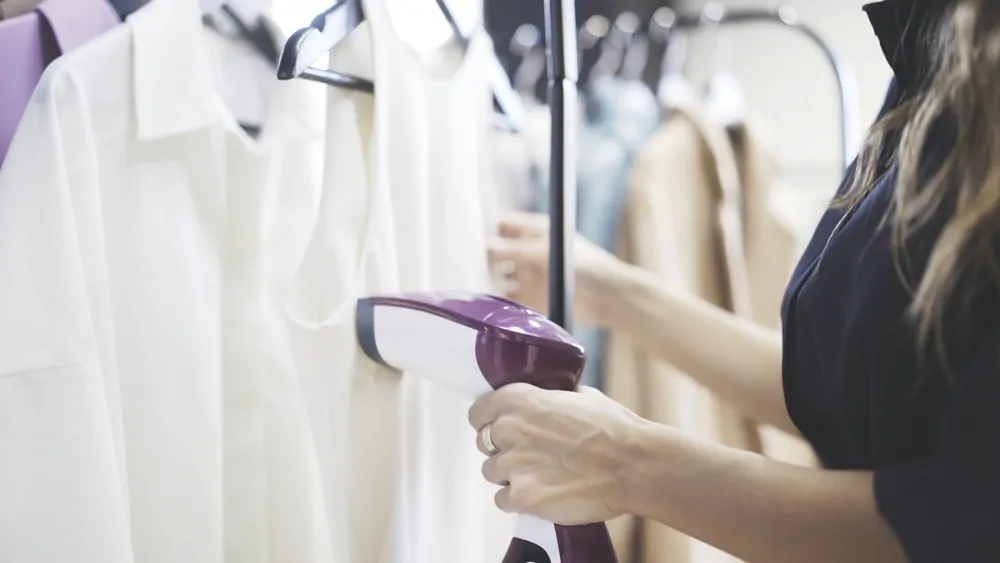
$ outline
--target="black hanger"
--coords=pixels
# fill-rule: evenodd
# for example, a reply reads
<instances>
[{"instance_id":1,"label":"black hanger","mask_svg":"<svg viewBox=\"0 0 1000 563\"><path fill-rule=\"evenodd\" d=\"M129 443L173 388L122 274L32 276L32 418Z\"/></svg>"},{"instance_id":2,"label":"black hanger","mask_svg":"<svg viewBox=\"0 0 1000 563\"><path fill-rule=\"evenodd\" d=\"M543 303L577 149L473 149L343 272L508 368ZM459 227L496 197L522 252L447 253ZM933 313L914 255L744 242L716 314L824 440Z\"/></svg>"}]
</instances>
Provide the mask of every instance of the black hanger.
<instances>
[{"instance_id":1,"label":"black hanger","mask_svg":"<svg viewBox=\"0 0 1000 563\"><path fill-rule=\"evenodd\" d=\"M512 81L514 90L521 96L525 98L532 97L539 100L543 99L538 89L546 70L545 51L540 30L532 24L522 24L515 31L511 39L510 51L515 61L512 73Z\"/></svg>"},{"instance_id":2,"label":"black hanger","mask_svg":"<svg viewBox=\"0 0 1000 563\"><path fill-rule=\"evenodd\" d=\"M360 0L337 0L330 8L316 16L308 27L294 32L286 42L278 62L277 77L282 80L301 78L318 82L332 86L370 93L374 92L374 83L366 79L334 71L322 69L311 66L315 61L330 51L350 35L365 19Z\"/></svg>"},{"instance_id":3,"label":"black hanger","mask_svg":"<svg viewBox=\"0 0 1000 563\"><path fill-rule=\"evenodd\" d=\"M585 83L602 50L598 48L606 38L610 29L610 23L604 15L594 15L587 19L578 31L578 39L579 68L582 79Z\"/></svg>"},{"instance_id":4,"label":"black hanger","mask_svg":"<svg viewBox=\"0 0 1000 563\"><path fill-rule=\"evenodd\" d=\"M110 3L121 19L123 21L130 15L141 8L151 0L110 0Z\"/></svg>"},{"instance_id":5,"label":"black hanger","mask_svg":"<svg viewBox=\"0 0 1000 563\"><path fill-rule=\"evenodd\" d=\"M646 32L638 31L631 39L624 53L618 75L627 80L634 81L641 80L645 69L649 60L650 44L650 39Z\"/></svg>"},{"instance_id":6,"label":"black hanger","mask_svg":"<svg viewBox=\"0 0 1000 563\"><path fill-rule=\"evenodd\" d=\"M517 79L525 64L530 61L529 56L541 46L541 32L535 25L525 23L517 27L512 35L508 48L511 56L511 74L515 88L519 91L522 85ZM541 65L544 66L544 60Z\"/></svg>"},{"instance_id":7,"label":"black hanger","mask_svg":"<svg viewBox=\"0 0 1000 563\"><path fill-rule=\"evenodd\" d=\"M365 19L360 0L338 0L332 7L315 17L309 27L297 31L290 36L280 56L278 66L278 78L282 80L302 78L330 85L374 94L375 84L369 80L334 71L321 69L311 66L319 58L330 51L359 26ZM499 122L502 127L514 131L520 131L523 125L523 109L520 104L520 100L496 55L492 53L492 60L487 61L490 65L489 80L493 93L495 107L499 108L502 116ZM468 40L462 32L445 0L435 0L456 39L462 43L463 52L468 46Z\"/></svg>"},{"instance_id":8,"label":"black hanger","mask_svg":"<svg viewBox=\"0 0 1000 563\"><path fill-rule=\"evenodd\" d=\"M278 40L270 27L263 18L258 16L252 25L247 23L239 12L227 2L220 6L219 11L224 14L235 30L235 34L221 28L216 18L218 13L210 13L203 15L202 20L204 25L222 34L230 35L249 44L266 60L273 65L277 65L280 54L278 50Z\"/></svg>"},{"instance_id":9,"label":"black hanger","mask_svg":"<svg viewBox=\"0 0 1000 563\"><path fill-rule=\"evenodd\" d=\"M230 19L236 27L240 37L249 43L267 60L276 66L280 56L278 38L274 35L273 31L263 18L258 16L252 26L248 25L230 4L224 4L221 9Z\"/></svg>"},{"instance_id":10,"label":"black hanger","mask_svg":"<svg viewBox=\"0 0 1000 563\"><path fill-rule=\"evenodd\" d=\"M654 22L658 22L654 37L660 37L664 45L664 52L660 64L660 78L685 74L690 46L688 33L680 23L677 14L669 8L660 8L654 15Z\"/></svg>"},{"instance_id":11,"label":"black hanger","mask_svg":"<svg viewBox=\"0 0 1000 563\"><path fill-rule=\"evenodd\" d=\"M601 42L599 58L595 63L589 78L593 79L603 75L615 75L621 67L626 52L639 28L640 20L635 13L626 11L618 15L606 38Z\"/></svg>"},{"instance_id":12,"label":"black hanger","mask_svg":"<svg viewBox=\"0 0 1000 563\"><path fill-rule=\"evenodd\" d=\"M644 81L655 89L659 82L663 68L663 62L670 39L677 22L677 15L673 10L667 7L661 7L655 11L649 21L647 33L649 39L650 53L644 73ZM657 64L648 64L653 62Z\"/></svg>"}]
</instances>

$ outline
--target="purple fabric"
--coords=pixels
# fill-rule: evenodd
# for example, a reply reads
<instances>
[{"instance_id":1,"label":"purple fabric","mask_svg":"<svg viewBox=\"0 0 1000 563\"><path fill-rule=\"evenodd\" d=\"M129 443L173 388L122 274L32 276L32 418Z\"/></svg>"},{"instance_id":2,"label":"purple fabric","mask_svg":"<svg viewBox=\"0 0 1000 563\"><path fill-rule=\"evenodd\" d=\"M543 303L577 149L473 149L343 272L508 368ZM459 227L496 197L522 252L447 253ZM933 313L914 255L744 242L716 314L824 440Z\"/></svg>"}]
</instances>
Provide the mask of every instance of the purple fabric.
<instances>
[{"instance_id":1,"label":"purple fabric","mask_svg":"<svg viewBox=\"0 0 1000 563\"><path fill-rule=\"evenodd\" d=\"M115 9L105 0L45 0L36 9L48 22L52 29L61 54L68 52L116 26L120 21Z\"/></svg>"},{"instance_id":2,"label":"purple fabric","mask_svg":"<svg viewBox=\"0 0 1000 563\"><path fill-rule=\"evenodd\" d=\"M39 5L34 12L11 19L0 21L0 53L10 54L0 58L0 148L0 166L2 164L21 117L46 66L58 56L75 48L90 39L114 27L119 21L117 14L106 0L46 0Z\"/></svg>"}]
</instances>

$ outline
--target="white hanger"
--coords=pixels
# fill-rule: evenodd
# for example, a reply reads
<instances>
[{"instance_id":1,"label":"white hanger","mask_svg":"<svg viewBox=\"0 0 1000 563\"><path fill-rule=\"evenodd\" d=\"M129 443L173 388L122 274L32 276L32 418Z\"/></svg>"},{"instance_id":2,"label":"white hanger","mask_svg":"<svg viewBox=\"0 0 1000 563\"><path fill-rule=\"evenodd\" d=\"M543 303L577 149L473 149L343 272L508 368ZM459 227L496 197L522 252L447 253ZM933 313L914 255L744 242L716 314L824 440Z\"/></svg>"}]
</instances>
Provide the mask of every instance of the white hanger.
<instances>
[{"instance_id":1,"label":"white hanger","mask_svg":"<svg viewBox=\"0 0 1000 563\"><path fill-rule=\"evenodd\" d=\"M706 98L706 103L709 114L716 123L727 128L740 126L745 122L746 108L745 94L737 78L730 73L723 72L715 74L710 81Z\"/></svg>"},{"instance_id":2,"label":"white hanger","mask_svg":"<svg viewBox=\"0 0 1000 563\"><path fill-rule=\"evenodd\" d=\"M703 18L708 21L714 35L713 74L708 81L705 101L709 115L718 124L727 128L736 127L745 123L746 107L745 93L737 78L729 71L731 60L735 54L735 46L730 35L723 30L721 21L725 16L725 8L717 2L709 2L703 8Z\"/></svg>"}]
</instances>

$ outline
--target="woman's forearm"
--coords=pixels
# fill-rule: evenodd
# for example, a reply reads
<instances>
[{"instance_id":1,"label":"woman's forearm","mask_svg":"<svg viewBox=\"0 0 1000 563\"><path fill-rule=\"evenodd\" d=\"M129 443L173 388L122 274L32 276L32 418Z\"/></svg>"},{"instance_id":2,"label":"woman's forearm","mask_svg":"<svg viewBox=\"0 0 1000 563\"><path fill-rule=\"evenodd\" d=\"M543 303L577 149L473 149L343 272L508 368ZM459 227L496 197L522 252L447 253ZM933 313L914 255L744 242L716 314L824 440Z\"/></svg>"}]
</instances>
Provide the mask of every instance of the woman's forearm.
<instances>
[{"instance_id":1,"label":"woman's forearm","mask_svg":"<svg viewBox=\"0 0 1000 563\"><path fill-rule=\"evenodd\" d=\"M898 542L876 509L871 472L840 472L802 468L770 460L761 456L687 438L672 428L643 422L629 450L630 460L622 481L622 506L627 512L658 521L747 561L773 563L890 563L907 561Z\"/></svg>"},{"instance_id":2,"label":"woman's forearm","mask_svg":"<svg viewBox=\"0 0 1000 563\"><path fill-rule=\"evenodd\" d=\"M622 265L594 284L602 286L601 293L607 295L603 312L610 327L624 332L641 345L662 357L709 389L719 397L758 421L770 424L793 434L799 434L787 415L781 381L781 337L779 333L735 316L696 297L664 288L661 279L639 268Z\"/></svg>"}]
</instances>

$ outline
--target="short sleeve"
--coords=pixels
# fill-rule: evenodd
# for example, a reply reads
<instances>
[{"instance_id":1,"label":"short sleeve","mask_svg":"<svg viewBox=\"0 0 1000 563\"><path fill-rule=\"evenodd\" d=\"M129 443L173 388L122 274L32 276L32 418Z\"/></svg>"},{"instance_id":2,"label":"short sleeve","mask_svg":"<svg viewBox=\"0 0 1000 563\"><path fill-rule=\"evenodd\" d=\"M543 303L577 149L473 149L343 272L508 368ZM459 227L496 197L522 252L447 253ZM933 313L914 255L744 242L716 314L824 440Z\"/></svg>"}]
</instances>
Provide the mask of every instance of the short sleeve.
<instances>
[{"instance_id":1,"label":"short sleeve","mask_svg":"<svg viewBox=\"0 0 1000 563\"><path fill-rule=\"evenodd\" d=\"M979 336L966 361L956 369L954 387L940 424L938 442L934 456L929 460L880 468L875 475L875 495L880 512L891 526L912 563L971 562L1000 561L1000 345L1000 329L993 328Z\"/></svg>"}]
</instances>

